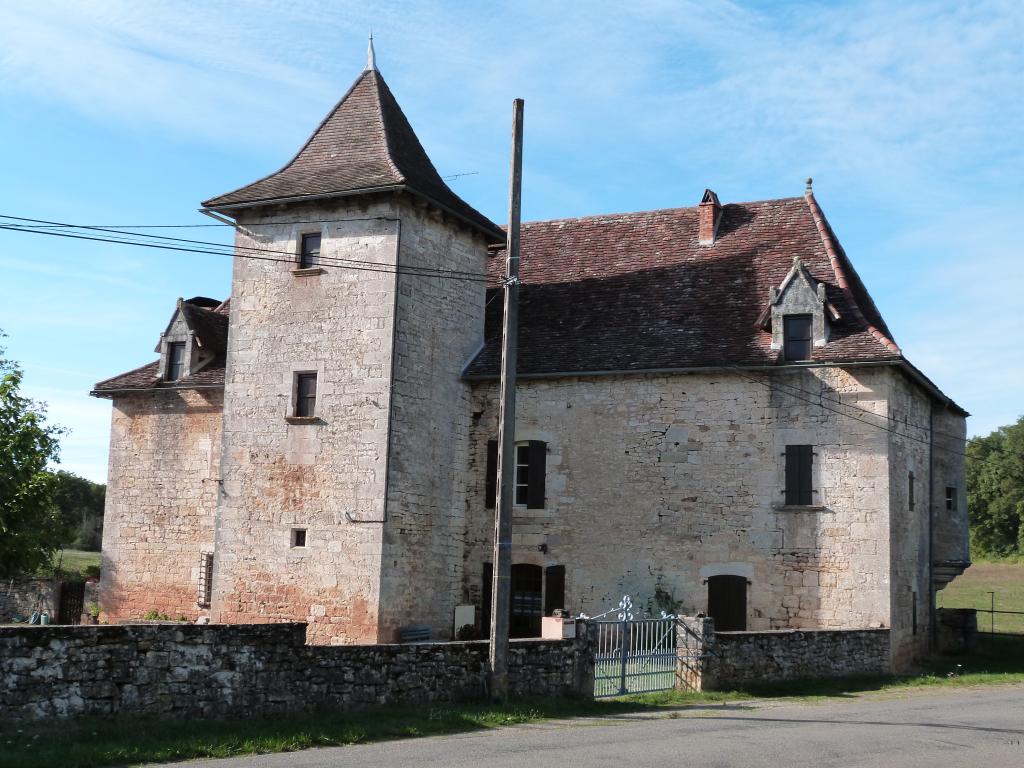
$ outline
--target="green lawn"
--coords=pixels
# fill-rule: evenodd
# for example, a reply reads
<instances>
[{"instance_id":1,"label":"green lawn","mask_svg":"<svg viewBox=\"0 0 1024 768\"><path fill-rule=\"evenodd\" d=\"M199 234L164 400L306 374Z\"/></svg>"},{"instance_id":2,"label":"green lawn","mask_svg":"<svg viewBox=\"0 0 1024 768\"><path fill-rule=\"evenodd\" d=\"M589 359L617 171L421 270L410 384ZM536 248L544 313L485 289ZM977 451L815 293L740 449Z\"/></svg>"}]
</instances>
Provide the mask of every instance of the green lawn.
<instances>
[{"instance_id":1,"label":"green lawn","mask_svg":"<svg viewBox=\"0 0 1024 768\"><path fill-rule=\"evenodd\" d=\"M1019 611L1024 613L1024 562L977 562L937 595L938 607L989 609L991 597L988 592L995 592L995 610ZM1024 615L995 614L995 631L1024 633ZM991 614L979 612L978 619L980 632L988 632L991 626Z\"/></svg>"},{"instance_id":2,"label":"green lawn","mask_svg":"<svg viewBox=\"0 0 1024 768\"><path fill-rule=\"evenodd\" d=\"M740 691L689 693L670 691L606 700L549 700L521 701L506 705L471 704L439 707L389 708L358 713L325 713L301 717L219 722L199 719L188 721L145 719L58 721L18 725L0 722L0 768L75 768L128 765L143 762L167 762L189 759L291 751L320 746L342 745L472 731L553 719L606 716L639 711L678 717L681 710L728 702L770 699L806 700L863 695L870 692L893 692L924 687L955 687L1014 683L1024 685L1024 638L998 637L981 645L978 653L968 657L951 657L935 660L916 675L796 682L759 686Z\"/></svg>"},{"instance_id":3,"label":"green lawn","mask_svg":"<svg viewBox=\"0 0 1024 768\"><path fill-rule=\"evenodd\" d=\"M57 551L54 556L53 563L40 569L36 576L48 578L53 577L58 564L63 578L70 580L85 579L85 569L90 566L100 567L101 561L101 552L66 549Z\"/></svg>"}]
</instances>

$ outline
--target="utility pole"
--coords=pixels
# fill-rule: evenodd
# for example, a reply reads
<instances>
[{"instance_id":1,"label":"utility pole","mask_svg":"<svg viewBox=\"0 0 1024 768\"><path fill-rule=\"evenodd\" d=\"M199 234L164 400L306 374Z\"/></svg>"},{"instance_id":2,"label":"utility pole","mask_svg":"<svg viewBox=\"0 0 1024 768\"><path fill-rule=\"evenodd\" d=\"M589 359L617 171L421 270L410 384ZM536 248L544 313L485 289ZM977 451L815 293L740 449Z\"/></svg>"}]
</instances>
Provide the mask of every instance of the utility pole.
<instances>
[{"instance_id":1,"label":"utility pole","mask_svg":"<svg viewBox=\"0 0 1024 768\"><path fill-rule=\"evenodd\" d=\"M489 660L490 664L490 693L493 698L504 701L508 696L508 650L509 638L512 510L514 489L515 453L515 399L518 329L518 310L523 124L523 99L515 99L513 103L513 125L508 224L506 250L506 268L504 286L503 343L501 368L498 460L497 465L497 497L495 527Z\"/></svg>"}]
</instances>

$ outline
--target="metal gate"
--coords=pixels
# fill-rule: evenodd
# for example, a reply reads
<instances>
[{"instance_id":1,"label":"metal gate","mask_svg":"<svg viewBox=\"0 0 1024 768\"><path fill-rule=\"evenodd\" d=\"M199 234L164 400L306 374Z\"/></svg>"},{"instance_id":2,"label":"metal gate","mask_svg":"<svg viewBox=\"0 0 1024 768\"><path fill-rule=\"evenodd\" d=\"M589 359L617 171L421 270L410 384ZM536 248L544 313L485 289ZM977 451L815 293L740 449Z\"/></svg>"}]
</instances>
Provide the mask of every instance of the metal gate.
<instances>
[{"instance_id":1,"label":"metal gate","mask_svg":"<svg viewBox=\"0 0 1024 768\"><path fill-rule=\"evenodd\" d=\"M60 586L60 593L58 607L58 614L55 624L79 624L84 607L84 598L85 582L77 582L61 581Z\"/></svg>"},{"instance_id":2,"label":"metal gate","mask_svg":"<svg viewBox=\"0 0 1024 768\"><path fill-rule=\"evenodd\" d=\"M680 657L677 645L677 616L662 614L661 618L634 618L632 599L625 595L618 608L596 617L589 618L596 631L595 678L595 697L608 697L673 689L676 685L677 667ZM603 619L610 614L616 614L615 618Z\"/></svg>"}]
</instances>

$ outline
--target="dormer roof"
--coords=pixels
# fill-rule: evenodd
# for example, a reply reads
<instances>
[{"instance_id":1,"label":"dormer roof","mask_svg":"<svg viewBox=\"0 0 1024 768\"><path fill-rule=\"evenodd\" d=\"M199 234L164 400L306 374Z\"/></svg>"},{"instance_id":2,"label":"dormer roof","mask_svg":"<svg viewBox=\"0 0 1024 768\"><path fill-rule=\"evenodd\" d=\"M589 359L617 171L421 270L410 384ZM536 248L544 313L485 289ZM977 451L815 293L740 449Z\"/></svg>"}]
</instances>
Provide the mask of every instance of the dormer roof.
<instances>
[{"instance_id":1,"label":"dormer roof","mask_svg":"<svg viewBox=\"0 0 1024 768\"><path fill-rule=\"evenodd\" d=\"M499 227L464 201L445 184L427 155L395 98L377 68L368 68L356 80L354 84L325 118L295 156L281 169L246 186L203 202L205 208L228 214L241 208L307 200L395 191L404 191L425 199L484 235L491 242L504 242L506 236Z\"/></svg>"}]
</instances>

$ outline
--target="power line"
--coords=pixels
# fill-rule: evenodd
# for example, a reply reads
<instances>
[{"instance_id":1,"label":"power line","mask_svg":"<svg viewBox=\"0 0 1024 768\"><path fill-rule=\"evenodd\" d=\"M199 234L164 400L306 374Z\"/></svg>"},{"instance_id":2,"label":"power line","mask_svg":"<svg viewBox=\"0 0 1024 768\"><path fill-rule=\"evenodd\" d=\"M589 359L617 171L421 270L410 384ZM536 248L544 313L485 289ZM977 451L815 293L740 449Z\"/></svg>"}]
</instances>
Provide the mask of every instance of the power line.
<instances>
[{"instance_id":1,"label":"power line","mask_svg":"<svg viewBox=\"0 0 1024 768\"><path fill-rule=\"evenodd\" d=\"M793 392L776 388L770 381L753 378L737 371L738 376L754 383L760 384L780 394L787 395L823 409L881 430L902 438L919 442L941 450L945 450L954 455L964 457L966 453L942 446L934 445L933 441L908 434L903 434L897 431L861 418L857 416L831 408L818 401L803 397ZM877 418L889 419L887 417L873 414Z\"/></svg>"},{"instance_id":2,"label":"power line","mask_svg":"<svg viewBox=\"0 0 1024 768\"><path fill-rule=\"evenodd\" d=\"M140 234L120 231L115 228L92 225L79 225L53 221L33 219L0 214L0 218L20 222L30 222L31 224L6 225L8 229L17 227L21 231L34 232L45 234L57 234L64 229L95 231L117 235L123 238L132 238L134 243L143 244L142 238L199 245L224 250L234 256L239 249L259 253L274 253L288 256L293 262L296 255L290 252L269 248L226 244L207 241L158 235ZM432 275L454 275L486 279L487 274L458 270L410 266L402 268L414 272L428 273ZM338 257L327 257L339 264L357 264L376 267L383 266L376 262ZM317 223L327 223L352 220L338 219L336 220L322 220ZM374 220L388 220L381 218Z\"/></svg>"},{"instance_id":3,"label":"power line","mask_svg":"<svg viewBox=\"0 0 1024 768\"><path fill-rule=\"evenodd\" d=\"M887 423L891 420L895 424L901 423L895 417L883 416L865 408L834 398L829 397L820 392L816 392L802 388L794 384L782 381L776 381L778 385L803 393L807 395L855 410L876 418L885 419ZM962 436L938 430L932 430L932 427L905 419L902 423L908 426L925 431L933 431L935 435L939 435L962 441ZM736 366L730 366L734 370L743 370Z\"/></svg>"},{"instance_id":4,"label":"power line","mask_svg":"<svg viewBox=\"0 0 1024 768\"><path fill-rule=\"evenodd\" d=\"M78 233L39 230L16 225L8 225L0 224L0 230L5 230L67 238L133 246L187 253L192 253L233 257L296 265L295 257L282 258L245 253L237 254L227 250L216 250L169 245L136 240L94 236ZM353 263L339 261L329 257L321 257L318 261L318 265L354 270L390 274L406 274L432 278L458 280L484 283L488 282L488 278L439 272L426 268L405 266L392 268L384 264L373 266L360 266L361 262ZM364 262L368 265L377 263L371 262Z\"/></svg>"}]
</instances>

